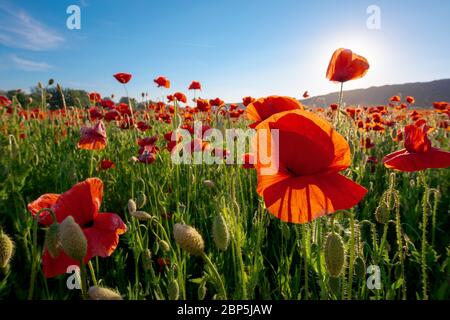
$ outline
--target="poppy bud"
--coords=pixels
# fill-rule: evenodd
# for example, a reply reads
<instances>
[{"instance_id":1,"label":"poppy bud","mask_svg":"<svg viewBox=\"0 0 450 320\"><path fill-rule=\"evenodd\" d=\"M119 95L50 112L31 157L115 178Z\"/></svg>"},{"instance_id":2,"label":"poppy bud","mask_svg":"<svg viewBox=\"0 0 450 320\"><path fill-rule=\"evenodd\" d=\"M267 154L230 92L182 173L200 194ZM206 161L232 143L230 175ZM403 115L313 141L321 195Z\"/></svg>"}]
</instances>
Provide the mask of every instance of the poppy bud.
<instances>
[{"instance_id":1,"label":"poppy bud","mask_svg":"<svg viewBox=\"0 0 450 320\"><path fill-rule=\"evenodd\" d=\"M143 268L146 270L150 270L152 265L152 254L150 250L150 249L147 248L142 254L142 260Z\"/></svg>"},{"instance_id":2,"label":"poppy bud","mask_svg":"<svg viewBox=\"0 0 450 320\"><path fill-rule=\"evenodd\" d=\"M332 232L327 235L325 243L324 255L325 257L326 267L329 273L333 277L337 277L341 274L344 264L345 257L344 244L341 236L334 232Z\"/></svg>"},{"instance_id":3,"label":"poppy bud","mask_svg":"<svg viewBox=\"0 0 450 320\"><path fill-rule=\"evenodd\" d=\"M203 183L206 187L211 188L213 188L215 185L213 181L211 180L204 180Z\"/></svg>"},{"instance_id":4,"label":"poppy bud","mask_svg":"<svg viewBox=\"0 0 450 320\"><path fill-rule=\"evenodd\" d=\"M53 80L52 78L48 80L48 86L50 86L54 84L54 78Z\"/></svg>"},{"instance_id":5,"label":"poppy bud","mask_svg":"<svg viewBox=\"0 0 450 320\"><path fill-rule=\"evenodd\" d=\"M203 300L205 298L207 290L205 283L203 283L199 285L197 293L198 294L198 298L199 300Z\"/></svg>"},{"instance_id":6,"label":"poppy bud","mask_svg":"<svg viewBox=\"0 0 450 320\"><path fill-rule=\"evenodd\" d=\"M204 252L204 242L202 237L195 228L184 224L176 223L173 228L173 235L176 242L181 248L185 250L189 253L195 256L201 256Z\"/></svg>"},{"instance_id":7,"label":"poppy bud","mask_svg":"<svg viewBox=\"0 0 450 320\"><path fill-rule=\"evenodd\" d=\"M89 297L93 300L122 300L122 299L121 295L114 291L110 289L96 286L92 286L88 291L88 293Z\"/></svg>"},{"instance_id":8,"label":"poppy bud","mask_svg":"<svg viewBox=\"0 0 450 320\"><path fill-rule=\"evenodd\" d=\"M171 251L170 250L170 246L166 241L162 240L160 240L159 243L160 248L165 252Z\"/></svg>"},{"instance_id":9,"label":"poppy bud","mask_svg":"<svg viewBox=\"0 0 450 320\"><path fill-rule=\"evenodd\" d=\"M332 293L336 295L340 292L340 278L338 277L330 277L328 280L328 282L329 288Z\"/></svg>"},{"instance_id":10,"label":"poppy bud","mask_svg":"<svg viewBox=\"0 0 450 320\"><path fill-rule=\"evenodd\" d=\"M178 300L179 296L179 286L177 281L175 280L177 279L174 279L169 283L168 288L168 295L170 300Z\"/></svg>"},{"instance_id":11,"label":"poppy bud","mask_svg":"<svg viewBox=\"0 0 450 320\"><path fill-rule=\"evenodd\" d=\"M217 248L224 251L226 250L229 244L230 237L228 227L224 218L222 214L219 213L214 219L213 221L212 232L214 242Z\"/></svg>"},{"instance_id":12,"label":"poppy bud","mask_svg":"<svg viewBox=\"0 0 450 320\"><path fill-rule=\"evenodd\" d=\"M364 279L366 274L366 265L364 259L361 257L359 256L355 259L354 264L354 268L356 276L361 279Z\"/></svg>"},{"instance_id":13,"label":"poppy bud","mask_svg":"<svg viewBox=\"0 0 450 320\"><path fill-rule=\"evenodd\" d=\"M136 200L136 204L138 208L142 208L146 203L147 202L147 198L145 194L142 192L140 192L137 197Z\"/></svg>"},{"instance_id":14,"label":"poppy bud","mask_svg":"<svg viewBox=\"0 0 450 320\"><path fill-rule=\"evenodd\" d=\"M59 234L58 236L59 230L59 224L57 223L53 223L47 230L45 234L45 246L47 249L52 258L56 258L59 255L60 251Z\"/></svg>"},{"instance_id":15,"label":"poppy bud","mask_svg":"<svg viewBox=\"0 0 450 320\"><path fill-rule=\"evenodd\" d=\"M139 220L144 221L150 221L154 218L151 215L144 211L133 211L135 212L131 212L131 215Z\"/></svg>"},{"instance_id":16,"label":"poppy bud","mask_svg":"<svg viewBox=\"0 0 450 320\"><path fill-rule=\"evenodd\" d=\"M85 236L80 226L77 224L72 216L67 216L59 226L59 235L61 247L66 254L70 257L78 261L82 261L87 252L87 241Z\"/></svg>"},{"instance_id":17,"label":"poppy bud","mask_svg":"<svg viewBox=\"0 0 450 320\"><path fill-rule=\"evenodd\" d=\"M375 217L378 223L385 224L389 220L389 216L390 212L385 202L383 200L378 206L375 211Z\"/></svg>"},{"instance_id":18,"label":"poppy bud","mask_svg":"<svg viewBox=\"0 0 450 320\"><path fill-rule=\"evenodd\" d=\"M28 97L27 102L29 104L31 104L33 102L33 98L32 97Z\"/></svg>"},{"instance_id":19,"label":"poppy bud","mask_svg":"<svg viewBox=\"0 0 450 320\"><path fill-rule=\"evenodd\" d=\"M129 199L128 202L127 206L128 210L129 213L131 214L137 210L137 206L135 201L133 199Z\"/></svg>"},{"instance_id":20,"label":"poppy bud","mask_svg":"<svg viewBox=\"0 0 450 320\"><path fill-rule=\"evenodd\" d=\"M41 89L43 88L43 86L41 82L39 81L37 85L38 88Z\"/></svg>"},{"instance_id":21,"label":"poppy bud","mask_svg":"<svg viewBox=\"0 0 450 320\"><path fill-rule=\"evenodd\" d=\"M7 268L8 265L11 258L13 254L14 249L14 245L13 241L9 238L9 236L5 234L1 229L0 232L0 268Z\"/></svg>"}]
</instances>

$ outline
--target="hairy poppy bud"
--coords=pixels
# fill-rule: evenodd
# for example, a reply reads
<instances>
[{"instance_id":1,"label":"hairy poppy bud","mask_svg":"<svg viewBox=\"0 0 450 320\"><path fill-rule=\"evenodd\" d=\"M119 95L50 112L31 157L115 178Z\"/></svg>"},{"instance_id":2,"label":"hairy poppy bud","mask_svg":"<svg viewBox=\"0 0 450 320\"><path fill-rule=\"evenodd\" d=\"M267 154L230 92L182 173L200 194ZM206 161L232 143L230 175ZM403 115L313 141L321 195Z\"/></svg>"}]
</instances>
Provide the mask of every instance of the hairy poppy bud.
<instances>
[{"instance_id":1,"label":"hairy poppy bud","mask_svg":"<svg viewBox=\"0 0 450 320\"><path fill-rule=\"evenodd\" d=\"M375 211L375 217L378 223L385 224L389 219L389 210L385 202L383 201L382 201Z\"/></svg>"},{"instance_id":2,"label":"hairy poppy bud","mask_svg":"<svg viewBox=\"0 0 450 320\"><path fill-rule=\"evenodd\" d=\"M215 184L212 180L204 180L203 183L206 187L211 188L212 188L216 185Z\"/></svg>"},{"instance_id":3,"label":"hairy poppy bud","mask_svg":"<svg viewBox=\"0 0 450 320\"><path fill-rule=\"evenodd\" d=\"M129 213L131 214L137 210L137 206L135 201L133 199L129 199L128 202L127 206L128 210Z\"/></svg>"},{"instance_id":4,"label":"hairy poppy bud","mask_svg":"<svg viewBox=\"0 0 450 320\"><path fill-rule=\"evenodd\" d=\"M177 279L174 279L169 283L168 288L168 295L170 300L178 300L179 296L179 286L177 281L175 280Z\"/></svg>"},{"instance_id":5,"label":"hairy poppy bud","mask_svg":"<svg viewBox=\"0 0 450 320\"><path fill-rule=\"evenodd\" d=\"M53 80L52 78L48 80L48 86L50 86L54 84L54 78Z\"/></svg>"},{"instance_id":6,"label":"hairy poppy bud","mask_svg":"<svg viewBox=\"0 0 450 320\"><path fill-rule=\"evenodd\" d=\"M136 204L139 209L140 209L145 205L147 201L147 197L146 196L143 192L140 192L137 197L136 200Z\"/></svg>"},{"instance_id":7,"label":"hairy poppy bud","mask_svg":"<svg viewBox=\"0 0 450 320\"><path fill-rule=\"evenodd\" d=\"M207 290L205 283L201 283L198 288L197 295L198 293L198 298L199 300L203 300L205 298Z\"/></svg>"},{"instance_id":8,"label":"hairy poppy bud","mask_svg":"<svg viewBox=\"0 0 450 320\"><path fill-rule=\"evenodd\" d=\"M88 293L89 297L93 300L122 300L122 299L121 295L114 291L110 289L96 286L92 286L88 291Z\"/></svg>"},{"instance_id":9,"label":"hairy poppy bud","mask_svg":"<svg viewBox=\"0 0 450 320\"><path fill-rule=\"evenodd\" d=\"M230 237L228 227L224 218L222 214L219 213L214 219L213 221L212 232L214 242L217 248L224 251L226 250L229 244Z\"/></svg>"},{"instance_id":10,"label":"hairy poppy bud","mask_svg":"<svg viewBox=\"0 0 450 320\"><path fill-rule=\"evenodd\" d=\"M60 253L59 232L59 224L57 223L53 223L47 230L45 234L45 246L47 249L52 258L56 258L59 254Z\"/></svg>"},{"instance_id":11,"label":"hairy poppy bud","mask_svg":"<svg viewBox=\"0 0 450 320\"><path fill-rule=\"evenodd\" d=\"M85 236L80 226L77 224L72 216L67 216L62 222L59 227L59 235L61 247L66 254L70 257L78 261L82 261L87 252L87 241Z\"/></svg>"},{"instance_id":12,"label":"hairy poppy bud","mask_svg":"<svg viewBox=\"0 0 450 320\"><path fill-rule=\"evenodd\" d=\"M327 235L325 243L324 255L325 257L326 267L329 273L333 277L337 277L341 274L344 264L345 257L344 244L341 236L336 233L332 232Z\"/></svg>"},{"instance_id":13,"label":"hairy poppy bud","mask_svg":"<svg viewBox=\"0 0 450 320\"><path fill-rule=\"evenodd\" d=\"M146 270L150 270L152 265L152 254L150 250L150 249L147 248L142 254L142 260L143 268Z\"/></svg>"},{"instance_id":14,"label":"hairy poppy bud","mask_svg":"<svg viewBox=\"0 0 450 320\"><path fill-rule=\"evenodd\" d=\"M340 292L340 278L338 277L330 277L328 280L328 282L329 288L332 293L336 295Z\"/></svg>"},{"instance_id":15,"label":"hairy poppy bud","mask_svg":"<svg viewBox=\"0 0 450 320\"><path fill-rule=\"evenodd\" d=\"M198 256L202 255L204 251L204 242L202 237L195 228L184 224L176 223L173 228L173 235L176 242L181 248L185 250L189 253L193 255Z\"/></svg>"},{"instance_id":16,"label":"hairy poppy bud","mask_svg":"<svg viewBox=\"0 0 450 320\"><path fill-rule=\"evenodd\" d=\"M6 268L8 265L11 258L13 254L14 249L14 245L13 241L9 238L9 236L4 233L0 230L0 268Z\"/></svg>"},{"instance_id":17,"label":"hairy poppy bud","mask_svg":"<svg viewBox=\"0 0 450 320\"><path fill-rule=\"evenodd\" d=\"M159 243L160 248L165 252L171 251L170 250L170 246L166 241L162 240L160 240Z\"/></svg>"},{"instance_id":18,"label":"hairy poppy bud","mask_svg":"<svg viewBox=\"0 0 450 320\"><path fill-rule=\"evenodd\" d=\"M354 264L354 268L356 276L361 279L364 279L366 275L366 265L364 260L362 257L358 256L355 260Z\"/></svg>"},{"instance_id":19,"label":"hairy poppy bud","mask_svg":"<svg viewBox=\"0 0 450 320\"><path fill-rule=\"evenodd\" d=\"M144 221L149 221L153 219L153 217L151 215L144 211L133 211L135 212L131 212L131 215L139 220Z\"/></svg>"}]
</instances>

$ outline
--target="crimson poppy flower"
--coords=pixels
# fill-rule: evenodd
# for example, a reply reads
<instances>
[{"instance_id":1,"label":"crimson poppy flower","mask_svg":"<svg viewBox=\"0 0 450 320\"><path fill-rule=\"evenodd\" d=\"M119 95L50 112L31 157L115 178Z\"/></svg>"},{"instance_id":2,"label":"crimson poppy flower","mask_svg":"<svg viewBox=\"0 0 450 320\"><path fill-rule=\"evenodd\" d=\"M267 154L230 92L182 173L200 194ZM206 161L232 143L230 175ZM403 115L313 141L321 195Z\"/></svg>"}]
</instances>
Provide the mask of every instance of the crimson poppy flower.
<instances>
[{"instance_id":1,"label":"crimson poppy flower","mask_svg":"<svg viewBox=\"0 0 450 320\"><path fill-rule=\"evenodd\" d=\"M139 121L137 124L137 128L141 131L144 132L150 129L152 127L149 124L143 121Z\"/></svg>"},{"instance_id":2,"label":"crimson poppy flower","mask_svg":"<svg viewBox=\"0 0 450 320\"><path fill-rule=\"evenodd\" d=\"M100 162L100 166L101 170L107 170L115 167L115 163L112 161L108 159L104 159Z\"/></svg>"},{"instance_id":3,"label":"crimson poppy flower","mask_svg":"<svg viewBox=\"0 0 450 320\"><path fill-rule=\"evenodd\" d=\"M89 100L92 102L97 103L95 102L100 102L101 100L101 96L100 94L96 92L91 92L93 93L89 93Z\"/></svg>"},{"instance_id":4,"label":"crimson poppy flower","mask_svg":"<svg viewBox=\"0 0 450 320\"><path fill-rule=\"evenodd\" d=\"M329 106L332 111L334 111L338 109L338 104L330 104L330 106Z\"/></svg>"},{"instance_id":5,"label":"crimson poppy flower","mask_svg":"<svg viewBox=\"0 0 450 320\"><path fill-rule=\"evenodd\" d=\"M93 107L89 109L89 114L91 121L99 120L103 118L103 116L102 112L95 107Z\"/></svg>"},{"instance_id":6,"label":"crimson poppy flower","mask_svg":"<svg viewBox=\"0 0 450 320\"><path fill-rule=\"evenodd\" d=\"M415 102L415 98L411 96L407 96L406 99L406 101L410 104L414 104Z\"/></svg>"},{"instance_id":7,"label":"crimson poppy flower","mask_svg":"<svg viewBox=\"0 0 450 320\"><path fill-rule=\"evenodd\" d=\"M210 105L213 106L219 107L220 106L224 104L224 101L219 98L217 98L209 100Z\"/></svg>"},{"instance_id":8,"label":"crimson poppy flower","mask_svg":"<svg viewBox=\"0 0 450 320\"><path fill-rule=\"evenodd\" d=\"M174 100L174 95L167 95L166 97L168 101L169 102L173 102Z\"/></svg>"},{"instance_id":9,"label":"crimson poppy flower","mask_svg":"<svg viewBox=\"0 0 450 320\"><path fill-rule=\"evenodd\" d=\"M197 109L200 111L205 112L209 111L211 107L208 100L199 98L196 101L197 105Z\"/></svg>"},{"instance_id":10,"label":"crimson poppy flower","mask_svg":"<svg viewBox=\"0 0 450 320\"><path fill-rule=\"evenodd\" d=\"M158 86L159 87L170 88L170 82L166 77L160 76L158 78L154 79L154 81Z\"/></svg>"},{"instance_id":11,"label":"crimson poppy flower","mask_svg":"<svg viewBox=\"0 0 450 320\"><path fill-rule=\"evenodd\" d=\"M201 90L201 86L200 82L196 81L192 81L191 84L190 84L188 89L191 90Z\"/></svg>"},{"instance_id":12,"label":"crimson poppy flower","mask_svg":"<svg viewBox=\"0 0 450 320\"><path fill-rule=\"evenodd\" d=\"M450 103L443 101L439 101L441 102L433 102L433 107L434 107L436 111L441 112L445 111L447 108L449 104Z\"/></svg>"},{"instance_id":13,"label":"crimson poppy flower","mask_svg":"<svg viewBox=\"0 0 450 320\"><path fill-rule=\"evenodd\" d=\"M101 106L108 109L113 109L115 105L113 101L109 99L102 99L100 102Z\"/></svg>"},{"instance_id":14,"label":"crimson poppy flower","mask_svg":"<svg viewBox=\"0 0 450 320\"><path fill-rule=\"evenodd\" d=\"M137 158L139 162L147 164L149 164L153 163L156 159L156 154L155 152L151 152L154 150L152 146L144 146L141 154L139 154L138 158Z\"/></svg>"},{"instance_id":15,"label":"crimson poppy flower","mask_svg":"<svg viewBox=\"0 0 450 320\"><path fill-rule=\"evenodd\" d=\"M9 100L6 96L0 95L0 106L8 106L12 103L11 100Z\"/></svg>"},{"instance_id":16,"label":"crimson poppy flower","mask_svg":"<svg viewBox=\"0 0 450 320\"><path fill-rule=\"evenodd\" d=\"M104 125L102 121L100 121L92 127L81 127L81 135L80 139L77 144L78 148L82 149L93 150L99 150L104 149L107 143L107 139L106 130Z\"/></svg>"},{"instance_id":17,"label":"crimson poppy flower","mask_svg":"<svg viewBox=\"0 0 450 320\"><path fill-rule=\"evenodd\" d=\"M303 94L303 98L309 98L309 94L308 91L305 91Z\"/></svg>"},{"instance_id":18,"label":"crimson poppy flower","mask_svg":"<svg viewBox=\"0 0 450 320\"><path fill-rule=\"evenodd\" d=\"M118 73L114 75L113 75L119 83L125 84L129 82L131 80L132 76L131 74L125 73Z\"/></svg>"},{"instance_id":19,"label":"crimson poppy flower","mask_svg":"<svg viewBox=\"0 0 450 320\"><path fill-rule=\"evenodd\" d=\"M248 97L245 97L242 99L243 103L243 105L247 107L249 104L254 102L255 100L256 102L256 99L250 96L246 96Z\"/></svg>"},{"instance_id":20,"label":"crimson poppy flower","mask_svg":"<svg viewBox=\"0 0 450 320\"><path fill-rule=\"evenodd\" d=\"M185 103L187 102L187 98L186 97L183 93L179 92L177 92L173 95L176 100L180 102Z\"/></svg>"},{"instance_id":21,"label":"crimson poppy flower","mask_svg":"<svg viewBox=\"0 0 450 320\"><path fill-rule=\"evenodd\" d=\"M418 127L414 125L407 125L404 130L404 144L405 148L390 154L384 157L383 162L386 167L401 171L410 172L423 170L429 168L446 168L450 166L450 152L443 151L437 148L432 147L431 143L427 135L429 127L425 125L421 127Z\"/></svg>"},{"instance_id":22,"label":"crimson poppy flower","mask_svg":"<svg viewBox=\"0 0 450 320\"><path fill-rule=\"evenodd\" d=\"M401 100L400 96L398 95L394 95L396 96L392 96L390 99L391 102L400 102Z\"/></svg>"},{"instance_id":23,"label":"crimson poppy flower","mask_svg":"<svg viewBox=\"0 0 450 320\"><path fill-rule=\"evenodd\" d=\"M140 138L137 140L137 144L138 144L140 148L138 152L140 154L142 154L146 150L150 152L155 153L160 150L158 148L156 145L156 143L158 139L155 135L151 137Z\"/></svg>"},{"instance_id":24,"label":"crimson poppy flower","mask_svg":"<svg viewBox=\"0 0 450 320\"><path fill-rule=\"evenodd\" d=\"M28 204L28 211L34 216L41 210L45 208L50 208L54 213L58 222L62 222L67 216L72 216L82 229L88 243L87 253L83 260L84 263L88 263L90 259L97 256L102 257L108 257L114 252L119 242L119 236L127 231L127 227L118 215L114 213L99 213L99 208L102 201L103 191L103 182L97 178L90 178L77 184L63 194L45 194L41 196L36 200ZM48 278L67 273L67 268L71 265L79 265L79 261L74 260L61 251L57 257L53 258L45 247L42 259L42 263L44 275ZM53 222L49 212L45 211L38 218L39 223L45 226L50 226Z\"/></svg>"},{"instance_id":25,"label":"crimson poppy flower","mask_svg":"<svg viewBox=\"0 0 450 320\"><path fill-rule=\"evenodd\" d=\"M261 123L256 127L257 131L253 145L257 152L256 165L258 180L257 191L259 195L263 196L268 211L273 215L286 222L305 223L324 215L330 214L338 210L350 208L357 204L365 194L367 190L339 173L350 166L350 148L347 142L329 123L313 113L299 109L275 114ZM268 155L269 164L263 164L260 160L260 154L268 154L267 150L260 150L257 141L267 135L266 143L268 150L278 150ZM274 129L278 129L278 140L273 135Z\"/></svg>"},{"instance_id":26,"label":"crimson poppy flower","mask_svg":"<svg viewBox=\"0 0 450 320\"><path fill-rule=\"evenodd\" d=\"M256 127L260 122L264 120L277 113L290 110L304 109L300 102L293 98L288 97L276 96L270 96L266 98L261 98L249 104L246 109L247 119L255 121L249 126L252 128Z\"/></svg>"},{"instance_id":27,"label":"crimson poppy flower","mask_svg":"<svg viewBox=\"0 0 450 320\"><path fill-rule=\"evenodd\" d=\"M369 68L369 64L367 60L363 57L354 53L348 49L341 48L336 50L333 54L328 66L326 76L330 81L334 81L343 83L347 81L357 79L363 77L367 72Z\"/></svg>"},{"instance_id":28,"label":"crimson poppy flower","mask_svg":"<svg viewBox=\"0 0 450 320\"><path fill-rule=\"evenodd\" d=\"M104 118L107 122L115 120L119 120L121 119L121 115L118 110L113 109L113 110L107 112L104 116Z\"/></svg>"}]
</instances>

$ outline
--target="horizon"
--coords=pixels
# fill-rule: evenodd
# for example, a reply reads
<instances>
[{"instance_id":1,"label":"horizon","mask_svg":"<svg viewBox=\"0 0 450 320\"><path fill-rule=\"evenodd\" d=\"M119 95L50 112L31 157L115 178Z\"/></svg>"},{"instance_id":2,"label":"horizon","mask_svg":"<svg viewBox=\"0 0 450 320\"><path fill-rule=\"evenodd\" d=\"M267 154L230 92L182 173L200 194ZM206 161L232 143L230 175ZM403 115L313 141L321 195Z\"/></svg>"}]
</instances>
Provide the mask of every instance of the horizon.
<instances>
[{"instance_id":1,"label":"horizon","mask_svg":"<svg viewBox=\"0 0 450 320\"><path fill-rule=\"evenodd\" d=\"M150 98L155 100L179 90L192 98L194 93L186 89L192 80L201 81L203 91L197 93L197 97L212 98L218 97L229 102L237 102L247 95L259 97L275 94L300 98L305 90L313 97L337 92L340 86L327 80L324 74L333 51L339 47L346 47L368 59L371 68L365 77L345 84L344 91L389 85L432 81L450 78L450 63L446 57L450 44L438 40L445 39L448 26L445 14L450 8L450 3L435 1L424 4L417 1L375 1L356 1L339 5L328 0L317 3L301 3L290 0L275 3L268 1L232 1L211 3L201 0L189 4L185 1L158 3L116 1L114 6L103 0L60 1L56 4L47 0L38 2L5 0L0 5L0 70L5 76L0 77L0 88L5 90L18 89L28 90L40 81L45 83L50 78L66 87L98 92L105 96L112 94L119 97L125 95L123 88L111 75L118 72L129 72L134 76L127 86L131 97L139 99L142 92L148 92ZM71 5L79 5L81 29L69 30L66 24L68 17L67 8ZM367 22L371 16L370 5L376 5L380 11L380 24L378 29L369 29ZM161 75L167 77L173 85L169 90L158 89L152 80ZM255 19L254 11L258 13L259 19ZM340 17L338 25L335 17Z\"/></svg>"}]
</instances>

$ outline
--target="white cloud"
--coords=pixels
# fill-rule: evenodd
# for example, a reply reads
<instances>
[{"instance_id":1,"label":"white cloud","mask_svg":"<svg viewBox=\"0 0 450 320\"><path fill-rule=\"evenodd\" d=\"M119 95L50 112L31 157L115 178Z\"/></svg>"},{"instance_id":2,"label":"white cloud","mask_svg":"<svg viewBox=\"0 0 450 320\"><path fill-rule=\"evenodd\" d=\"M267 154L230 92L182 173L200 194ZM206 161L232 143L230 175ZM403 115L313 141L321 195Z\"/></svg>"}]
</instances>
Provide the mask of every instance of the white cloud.
<instances>
[{"instance_id":1,"label":"white cloud","mask_svg":"<svg viewBox=\"0 0 450 320\"><path fill-rule=\"evenodd\" d=\"M21 70L28 71L45 71L49 70L52 66L47 63L43 62L34 61L21 58L15 55L12 55L11 58L12 62L16 65L15 66Z\"/></svg>"},{"instance_id":2,"label":"white cloud","mask_svg":"<svg viewBox=\"0 0 450 320\"><path fill-rule=\"evenodd\" d=\"M0 4L0 43L8 47L19 48L37 51L49 50L58 47L64 40L64 38L42 23L36 20L24 10L14 6L9 1L2 1Z\"/></svg>"}]
</instances>

